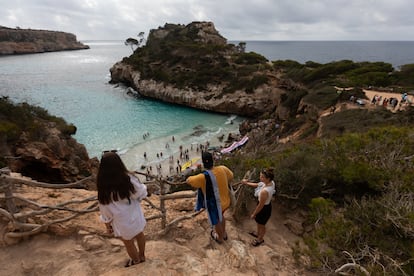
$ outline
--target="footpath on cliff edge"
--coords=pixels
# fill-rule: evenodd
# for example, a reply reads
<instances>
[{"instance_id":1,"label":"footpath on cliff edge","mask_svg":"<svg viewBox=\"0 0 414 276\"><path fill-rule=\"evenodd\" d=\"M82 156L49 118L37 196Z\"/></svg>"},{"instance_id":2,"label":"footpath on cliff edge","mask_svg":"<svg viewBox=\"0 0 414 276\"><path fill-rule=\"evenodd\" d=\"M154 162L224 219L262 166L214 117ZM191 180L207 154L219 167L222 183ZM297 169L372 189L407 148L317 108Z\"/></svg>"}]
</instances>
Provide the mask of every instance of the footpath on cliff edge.
<instances>
[{"instance_id":1,"label":"footpath on cliff edge","mask_svg":"<svg viewBox=\"0 0 414 276\"><path fill-rule=\"evenodd\" d=\"M160 219L149 220L145 232L147 236L146 251L146 262L127 268L123 267L128 257L123 244L120 240L107 236L104 225L99 221L98 212L85 214L66 222L50 225L46 232L35 235L11 245L2 244L0 248L0 275L7 275L141 275L290 275L314 275L295 264L291 248L300 238L291 232L292 224L300 225L300 218L287 217L285 211L275 201L272 217L268 224L264 244L256 248L250 245L252 238L247 232L255 229L255 222L246 217L236 223L229 210L226 214L229 239L223 244L218 244L209 237L210 229L205 211L191 219L181 221L164 235L154 234L161 230ZM29 199L46 205L95 195L97 192L77 189L65 189L52 191L42 188L27 187L23 185L17 189L16 193ZM171 221L186 214L194 213L195 198L166 201L167 221ZM144 213L147 218L159 212L147 203L143 202ZM158 195L152 195L148 198L155 206L159 204ZM3 221L0 228L3 236L5 226ZM254 208L256 202L251 202L249 208ZM56 219L57 214L51 214L50 218ZM192 193L192 191L182 191L181 193Z\"/></svg>"}]
</instances>

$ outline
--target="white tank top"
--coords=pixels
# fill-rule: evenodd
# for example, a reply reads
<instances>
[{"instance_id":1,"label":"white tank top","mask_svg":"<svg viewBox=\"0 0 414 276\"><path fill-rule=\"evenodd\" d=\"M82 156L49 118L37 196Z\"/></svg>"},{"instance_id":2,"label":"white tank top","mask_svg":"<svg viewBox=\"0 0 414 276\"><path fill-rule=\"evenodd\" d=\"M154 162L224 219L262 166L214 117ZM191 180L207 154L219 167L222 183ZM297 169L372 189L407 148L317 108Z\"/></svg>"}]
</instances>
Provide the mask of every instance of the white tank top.
<instances>
[{"instance_id":1,"label":"white tank top","mask_svg":"<svg viewBox=\"0 0 414 276\"><path fill-rule=\"evenodd\" d=\"M271 203L272 197L275 192L275 185L274 181L271 181L272 185L268 186L263 182L259 182L257 188L255 188L254 196L259 198L259 195L262 189L265 189L269 195L265 203L265 205L267 205Z\"/></svg>"}]
</instances>

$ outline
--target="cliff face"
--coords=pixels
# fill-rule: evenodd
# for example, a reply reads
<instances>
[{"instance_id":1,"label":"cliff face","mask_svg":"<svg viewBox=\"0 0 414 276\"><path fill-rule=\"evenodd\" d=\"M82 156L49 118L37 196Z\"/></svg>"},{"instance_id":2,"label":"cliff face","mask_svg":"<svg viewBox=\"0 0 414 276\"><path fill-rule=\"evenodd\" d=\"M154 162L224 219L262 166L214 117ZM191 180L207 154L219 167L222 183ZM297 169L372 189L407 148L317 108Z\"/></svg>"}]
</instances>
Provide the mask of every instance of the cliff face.
<instances>
[{"instance_id":1,"label":"cliff face","mask_svg":"<svg viewBox=\"0 0 414 276\"><path fill-rule=\"evenodd\" d=\"M170 84L153 80L142 79L139 71L135 70L129 65L122 62L118 62L110 69L111 77L111 82L116 83L120 82L127 84L135 89L142 96L162 101L186 106L203 110L227 114L234 114L247 117L255 117L267 112L273 112L277 107L280 118L287 118L288 114L288 110L280 105L281 97L285 92L274 85L264 85L250 93L240 90L227 94L223 94L223 86L211 84L205 90L198 90L189 88L185 89L177 88Z\"/></svg>"},{"instance_id":2,"label":"cliff face","mask_svg":"<svg viewBox=\"0 0 414 276\"><path fill-rule=\"evenodd\" d=\"M58 130L53 122L44 122L41 131L43 136L36 140L31 139L24 133L20 136L19 141L15 143L14 147L9 148L8 155L18 157L9 159L8 167L14 172L18 172L25 176L28 176L36 180L51 183L68 183L80 180L92 174L96 173L99 163L97 159L89 159L88 154L84 145L80 144L73 138L64 134Z\"/></svg>"},{"instance_id":3,"label":"cliff face","mask_svg":"<svg viewBox=\"0 0 414 276\"><path fill-rule=\"evenodd\" d=\"M24 54L48 52L68 50L72 50L89 49L89 46L83 44L77 41L74 34L62 32L42 30L19 29L15 29L0 27L0 55Z\"/></svg>"},{"instance_id":4,"label":"cliff face","mask_svg":"<svg viewBox=\"0 0 414 276\"><path fill-rule=\"evenodd\" d=\"M48 114L44 109L26 104L27 103L15 104L6 98L0 98L0 167L9 167L12 172L17 172L36 180L51 183L69 183L82 179L95 173L98 165L98 159L89 159L88 154L85 147L77 142L71 135L76 134L76 127L68 124L62 119Z\"/></svg>"}]
</instances>

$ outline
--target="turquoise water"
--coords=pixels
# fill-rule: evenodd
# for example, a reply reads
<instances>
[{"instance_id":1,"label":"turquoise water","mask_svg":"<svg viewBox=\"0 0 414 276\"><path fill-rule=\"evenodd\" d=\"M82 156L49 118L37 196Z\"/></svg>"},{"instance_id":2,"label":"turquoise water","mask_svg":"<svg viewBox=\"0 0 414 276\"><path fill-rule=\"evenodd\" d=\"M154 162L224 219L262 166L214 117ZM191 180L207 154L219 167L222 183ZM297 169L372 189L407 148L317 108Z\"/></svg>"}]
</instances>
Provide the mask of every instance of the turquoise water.
<instances>
[{"instance_id":1,"label":"turquoise water","mask_svg":"<svg viewBox=\"0 0 414 276\"><path fill-rule=\"evenodd\" d=\"M187 146L192 144L215 140L217 136L230 132L238 132L238 125L242 118L199 111L181 106L161 103L156 101L133 97L127 94L125 87L108 84L110 78L109 69L114 63L131 54L131 50L121 42L93 42L88 44L92 48L88 50L49 53L15 56L0 57L0 95L9 97L16 102L25 102L43 107L51 114L64 118L67 122L72 123L77 127L77 132L74 137L87 148L90 157L99 156L103 150L117 149L130 169L135 169L144 162L143 152L147 152L149 162L158 161L155 153L163 151L164 158L179 151L179 145ZM196 128L202 130L196 135L192 135ZM147 139L143 138L143 133L149 133ZM169 150L165 148L166 142L170 144ZM171 139L174 134L176 142L172 143ZM231 119L234 123L230 124Z\"/></svg>"}]
</instances>

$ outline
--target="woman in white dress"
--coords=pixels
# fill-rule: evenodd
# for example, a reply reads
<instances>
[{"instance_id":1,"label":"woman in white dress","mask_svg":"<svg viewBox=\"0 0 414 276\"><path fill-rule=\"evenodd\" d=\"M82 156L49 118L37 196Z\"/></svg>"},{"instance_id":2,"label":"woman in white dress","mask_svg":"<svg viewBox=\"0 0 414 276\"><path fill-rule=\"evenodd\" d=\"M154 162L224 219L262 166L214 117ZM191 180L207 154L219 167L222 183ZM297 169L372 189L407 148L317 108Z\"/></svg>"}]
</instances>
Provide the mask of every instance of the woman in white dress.
<instances>
[{"instance_id":1,"label":"woman in white dress","mask_svg":"<svg viewBox=\"0 0 414 276\"><path fill-rule=\"evenodd\" d=\"M125 265L127 267L145 261L145 236L143 232L146 222L140 203L142 199L147 196L147 188L131 173L126 168L124 164L116 152L104 152L101 160L97 177L98 200L100 211L100 218L105 224L109 233L113 233L115 237L119 237L123 242L130 258ZM138 249L135 245L135 240L137 241Z\"/></svg>"}]
</instances>

